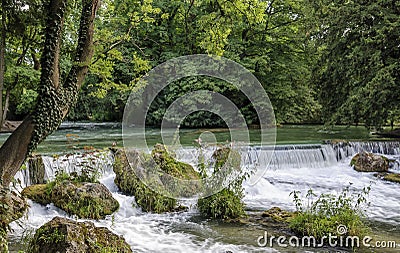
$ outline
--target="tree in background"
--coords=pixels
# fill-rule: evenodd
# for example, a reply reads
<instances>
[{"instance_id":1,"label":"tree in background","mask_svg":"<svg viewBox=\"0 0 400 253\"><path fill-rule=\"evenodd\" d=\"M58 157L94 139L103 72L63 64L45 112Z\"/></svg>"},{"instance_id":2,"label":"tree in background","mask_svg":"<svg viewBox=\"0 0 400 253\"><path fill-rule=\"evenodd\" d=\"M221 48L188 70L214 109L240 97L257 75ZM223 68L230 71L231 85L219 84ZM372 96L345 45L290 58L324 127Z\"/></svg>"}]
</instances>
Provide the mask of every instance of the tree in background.
<instances>
[{"instance_id":1,"label":"tree in background","mask_svg":"<svg viewBox=\"0 0 400 253\"><path fill-rule=\"evenodd\" d=\"M383 1L366 1L362 0L348 1L341 1L309 0L311 13L316 25L313 39L318 42L321 51L321 55L314 71L314 78L319 87L320 101L323 107L324 121L331 124L342 123L340 124L365 123L367 127L374 127L379 130L389 120L393 121L399 118L400 94L400 14L400 2L395 0Z\"/></svg>"},{"instance_id":2,"label":"tree in background","mask_svg":"<svg viewBox=\"0 0 400 253\"><path fill-rule=\"evenodd\" d=\"M96 52L87 83L83 87L83 92L78 104L69 117L83 120L88 114L95 120L105 120L95 111L106 112L112 110L108 115L121 115L127 96L135 87L136 81L151 68L172 58L190 54L208 54L221 55L242 64L256 75L270 96L271 101L274 106L278 122L309 122L318 120L320 108L313 85L310 81L312 64L315 58L307 36L305 10L301 0L276 0L272 1L238 0L231 1L207 0L194 1L190 0L130 1L118 0L104 2L105 8L100 11L100 17L96 33ZM157 126L161 121L161 117L172 101L195 88L214 90L228 97L241 109L249 124L257 124L256 116L250 103L238 91L234 86L224 82L212 81L199 78L188 78L167 86L154 103L150 123ZM220 122L213 119L202 121L199 113L191 116L191 123L199 122L204 124ZM95 95L101 101L97 106L89 104L91 100L85 95Z\"/></svg>"},{"instance_id":3,"label":"tree in background","mask_svg":"<svg viewBox=\"0 0 400 253\"><path fill-rule=\"evenodd\" d=\"M11 106L13 114L18 113L27 114L33 107L37 94L35 91L39 82L40 74L40 63L38 55L39 49L42 46L43 16L42 2L29 0L19 1L3 0L1 9L2 15L2 35L0 65L0 89L2 89L0 100L4 101L1 105L0 117L3 122L6 118L9 107ZM17 109L16 104L21 104Z\"/></svg>"}]
</instances>

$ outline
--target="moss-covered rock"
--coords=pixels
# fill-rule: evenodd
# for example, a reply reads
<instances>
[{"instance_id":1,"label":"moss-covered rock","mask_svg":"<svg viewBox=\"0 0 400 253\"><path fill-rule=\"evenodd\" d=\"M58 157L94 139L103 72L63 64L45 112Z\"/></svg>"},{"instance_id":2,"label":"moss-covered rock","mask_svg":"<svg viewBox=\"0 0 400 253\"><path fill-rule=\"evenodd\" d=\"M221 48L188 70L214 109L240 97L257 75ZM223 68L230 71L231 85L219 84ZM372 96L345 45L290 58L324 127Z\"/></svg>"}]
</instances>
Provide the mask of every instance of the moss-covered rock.
<instances>
[{"instance_id":1,"label":"moss-covered rock","mask_svg":"<svg viewBox=\"0 0 400 253\"><path fill-rule=\"evenodd\" d=\"M241 171L241 156L238 151L234 150L229 147L222 147L220 148L219 148L213 153L212 158L213 158L215 162L214 167L214 174L222 169L228 169L231 171Z\"/></svg>"},{"instance_id":2,"label":"moss-covered rock","mask_svg":"<svg viewBox=\"0 0 400 253\"><path fill-rule=\"evenodd\" d=\"M128 253L133 252L125 241L124 238L113 233L106 228L102 227L95 227L93 223L89 222L78 222L64 218L56 217L55 218L38 229L28 247L27 253L73 253L77 252L94 253L104 252L105 253Z\"/></svg>"},{"instance_id":3,"label":"moss-covered rock","mask_svg":"<svg viewBox=\"0 0 400 253\"><path fill-rule=\"evenodd\" d=\"M51 203L51 197L49 193L48 195L47 189L47 185L45 184L35 184L37 185L32 185L27 187L22 190L21 194L26 197L37 203L44 205Z\"/></svg>"},{"instance_id":4,"label":"moss-covered rock","mask_svg":"<svg viewBox=\"0 0 400 253\"><path fill-rule=\"evenodd\" d=\"M281 222L290 222L288 221L296 215L296 213L294 212L290 212L282 209L278 207L272 207L272 208L267 210L263 212L261 216L265 218L270 218L274 221Z\"/></svg>"},{"instance_id":5,"label":"moss-covered rock","mask_svg":"<svg viewBox=\"0 0 400 253\"><path fill-rule=\"evenodd\" d=\"M384 156L366 152L362 151L353 157L350 163L350 165L354 166L354 170L361 172L387 172L389 168L389 159Z\"/></svg>"},{"instance_id":6,"label":"moss-covered rock","mask_svg":"<svg viewBox=\"0 0 400 253\"><path fill-rule=\"evenodd\" d=\"M151 155L154 160L161 170L175 177L180 179L193 180L199 180L200 176L198 172L190 165L176 160L175 154L170 151L167 151L165 145L160 144L156 144L153 149Z\"/></svg>"},{"instance_id":7,"label":"moss-covered rock","mask_svg":"<svg viewBox=\"0 0 400 253\"><path fill-rule=\"evenodd\" d=\"M400 174L396 173L378 173L373 175L375 176L386 181L398 183L400 183Z\"/></svg>"},{"instance_id":8,"label":"moss-covered rock","mask_svg":"<svg viewBox=\"0 0 400 253\"><path fill-rule=\"evenodd\" d=\"M114 199L111 193L103 184L97 183L73 182L66 180L59 182L52 182L48 184L43 184L28 186L22 192L23 195L36 202L45 205L51 203L67 212L68 214L76 215L81 218L102 219L116 211L119 207L118 201Z\"/></svg>"},{"instance_id":9,"label":"moss-covered rock","mask_svg":"<svg viewBox=\"0 0 400 253\"><path fill-rule=\"evenodd\" d=\"M262 212L258 211L249 211L245 217L241 217L236 219L231 219L227 222L246 225L259 226L270 229L278 233L283 232L286 234L292 234L293 232L289 227L289 223L291 219L297 215L297 212L292 212L282 209L278 207L272 207L272 208Z\"/></svg>"},{"instance_id":10,"label":"moss-covered rock","mask_svg":"<svg viewBox=\"0 0 400 253\"><path fill-rule=\"evenodd\" d=\"M168 212L177 210L178 205L176 200L165 196L152 190L145 184L141 180L137 175L139 170L135 171L130 165L128 161L126 152L122 149L115 150L113 169L116 174L115 183L123 193L135 196L136 204L144 210L142 211L159 213ZM133 166L141 167L141 155L144 160L146 154L142 154L135 150L133 151L129 151L128 155L130 155L135 162ZM145 177L145 171L143 171L143 177Z\"/></svg>"},{"instance_id":11,"label":"moss-covered rock","mask_svg":"<svg viewBox=\"0 0 400 253\"><path fill-rule=\"evenodd\" d=\"M113 168L116 175L115 182L119 189L126 194L135 196L136 203L143 211L159 213L175 211L185 209L185 207L179 206L177 200L171 197L171 192L175 192L179 196L189 197L198 191L201 186L200 175L191 165L177 161L173 153L167 151L165 145L157 144L151 154L145 154L136 150L131 150L127 151L122 149L114 150L114 161Z\"/></svg>"},{"instance_id":12,"label":"moss-covered rock","mask_svg":"<svg viewBox=\"0 0 400 253\"><path fill-rule=\"evenodd\" d=\"M14 221L22 217L25 213L28 207L28 205L25 199L15 192L13 192L0 186L0 252L8 252L7 237L7 233L9 224Z\"/></svg>"}]
</instances>

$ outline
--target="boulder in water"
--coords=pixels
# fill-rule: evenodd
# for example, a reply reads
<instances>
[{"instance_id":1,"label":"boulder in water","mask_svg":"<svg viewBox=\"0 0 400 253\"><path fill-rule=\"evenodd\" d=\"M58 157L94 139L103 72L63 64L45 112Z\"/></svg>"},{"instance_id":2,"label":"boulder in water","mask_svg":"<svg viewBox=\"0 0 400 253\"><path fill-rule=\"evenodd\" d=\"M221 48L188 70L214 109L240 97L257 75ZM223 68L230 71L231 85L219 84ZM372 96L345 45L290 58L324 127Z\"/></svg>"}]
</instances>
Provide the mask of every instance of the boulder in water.
<instances>
[{"instance_id":1,"label":"boulder in water","mask_svg":"<svg viewBox=\"0 0 400 253\"><path fill-rule=\"evenodd\" d=\"M199 174L188 164L177 161L174 156L167 152L165 146L158 144L152 152L151 156L135 150L128 150L121 149L115 150L113 169L116 174L115 183L123 193L135 196L136 203L143 211L159 213L175 211L184 209L184 207L178 205L176 199L168 197L168 193L163 194L163 187L172 187L184 194L190 194L199 186L190 184L190 179L200 179ZM187 184L175 185L169 184L170 176L177 178L186 180ZM148 186L145 182L153 182L152 187L157 186L160 188L155 189ZM131 159L128 161L127 156Z\"/></svg>"},{"instance_id":2,"label":"boulder in water","mask_svg":"<svg viewBox=\"0 0 400 253\"><path fill-rule=\"evenodd\" d=\"M122 236L119 236L113 233L104 227L96 227L92 222L78 222L68 219L59 217L55 217L49 222L45 224L37 230L34 237L29 244L27 252L30 253L67 253L84 252L88 253L109 252L114 252L129 253L133 251L131 249Z\"/></svg>"},{"instance_id":3,"label":"boulder in water","mask_svg":"<svg viewBox=\"0 0 400 253\"><path fill-rule=\"evenodd\" d=\"M98 183L74 182L68 180L64 180L60 182L52 182L46 185L42 184L34 185L26 187L22 192L22 194L36 202L44 205L52 203L70 214L76 215L80 218L102 219L116 211L119 207L118 201L114 199L110 191L102 184Z\"/></svg>"},{"instance_id":4,"label":"boulder in water","mask_svg":"<svg viewBox=\"0 0 400 253\"><path fill-rule=\"evenodd\" d=\"M350 164L353 166L356 171L363 172L387 172L389 168L389 159L384 156L366 152L362 151L353 157Z\"/></svg>"},{"instance_id":5,"label":"boulder in water","mask_svg":"<svg viewBox=\"0 0 400 253\"><path fill-rule=\"evenodd\" d=\"M375 176L386 181L398 183L400 183L400 174L396 173L389 173L381 172L383 173L378 173L373 175Z\"/></svg>"}]
</instances>

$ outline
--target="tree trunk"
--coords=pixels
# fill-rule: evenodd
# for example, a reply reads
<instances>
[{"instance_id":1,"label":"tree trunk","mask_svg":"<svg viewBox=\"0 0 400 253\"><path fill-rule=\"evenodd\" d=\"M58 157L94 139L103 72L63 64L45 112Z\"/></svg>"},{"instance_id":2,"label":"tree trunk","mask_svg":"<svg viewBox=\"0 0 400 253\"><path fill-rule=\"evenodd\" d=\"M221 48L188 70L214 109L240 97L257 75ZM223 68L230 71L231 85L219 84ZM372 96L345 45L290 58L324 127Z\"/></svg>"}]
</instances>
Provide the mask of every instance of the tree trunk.
<instances>
[{"instance_id":1,"label":"tree trunk","mask_svg":"<svg viewBox=\"0 0 400 253\"><path fill-rule=\"evenodd\" d=\"M0 168L1 182L4 187L8 187L12 179L18 171L30 152L34 150L36 146L57 128L68 113L70 107L75 103L78 93L88 69L93 53L93 43L94 21L95 15L99 4L99 0L82 0L82 10L79 31L78 42L72 66L68 75L63 84L60 83L59 64L60 44L62 40L61 34L65 12L67 4L65 0L50 0L47 17L46 26L46 35L44 47L41 60L41 78L38 91L39 97L36 107L33 113L27 117L19 127L13 132L0 149Z\"/></svg>"},{"instance_id":2,"label":"tree trunk","mask_svg":"<svg viewBox=\"0 0 400 253\"><path fill-rule=\"evenodd\" d=\"M6 120L9 104L10 94L10 93L10 89L7 89L6 92L6 97L4 105L3 114L2 123L3 121L3 125Z\"/></svg>"},{"instance_id":3,"label":"tree trunk","mask_svg":"<svg viewBox=\"0 0 400 253\"><path fill-rule=\"evenodd\" d=\"M5 51L6 41L5 43L6 37L6 19L5 21L6 15L6 5L5 0L2 0L1 5L2 12L1 15L1 28L0 49L0 130L2 127L4 122L3 119L3 94L4 84L5 64Z\"/></svg>"}]
</instances>

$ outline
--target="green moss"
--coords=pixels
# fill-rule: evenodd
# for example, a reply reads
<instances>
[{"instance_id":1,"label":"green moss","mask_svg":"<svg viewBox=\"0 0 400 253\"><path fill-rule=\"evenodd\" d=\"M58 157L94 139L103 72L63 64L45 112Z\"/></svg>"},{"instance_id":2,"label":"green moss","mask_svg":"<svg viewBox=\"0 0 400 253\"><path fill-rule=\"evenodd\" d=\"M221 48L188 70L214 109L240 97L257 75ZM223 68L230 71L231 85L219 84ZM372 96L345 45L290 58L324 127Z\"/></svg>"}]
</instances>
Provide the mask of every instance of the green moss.
<instances>
[{"instance_id":1,"label":"green moss","mask_svg":"<svg viewBox=\"0 0 400 253\"><path fill-rule=\"evenodd\" d=\"M389 173L391 174L387 174L386 177L385 175L383 179L387 181L393 182L400 183L400 174L394 173Z\"/></svg>"},{"instance_id":2,"label":"green moss","mask_svg":"<svg viewBox=\"0 0 400 253\"><path fill-rule=\"evenodd\" d=\"M288 212L290 211L283 210L278 207L274 207L272 208L267 210L262 213L262 217L266 217L270 218L275 221L280 222L288 222L297 215L296 214L295 212Z\"/></svg>"},{"instance_id":3,"label":"green moss","mask_svg":"<svg viewBox=\"0 0 400 253\"><path fill-rule=\"evenodd\" d=\"M378 173L373 176L375 176L382 179L386 181L397 183L400 183L400 174L396 173Z\"/></svg>"},{"instance_id":4,"label":"green moss","mask_svg":"<svg viewBox=\"0 0 400 253\"><path fill-rule=\"evenodd\" d=\"M49 184L33 185L25 188L22 192L22 194L36 202L44 205L52 203L70 214L76 215L80 218L100 219L115 212L119 207L119 203L112 197L110 193L108 197L101 198L101 196L94 196L93 194L87 193L82 190L86 183L80 182L70 181L71 178L67 175L62 173L57 176L55 180L48 183ZM99 191L106 191L105 187L97 185Z\"/></svg>"},{"instance_id":5,"label":"green moss","mask_svg":"<svg viewBox=\"0 0 400 253\"><path fill-rule=\"evenodd\" d=\"M161 144L156 144L153 149L151 154L153 159L157 164L161 170L177 178L182 179L188 179L188 180L192 179L197 180L201 178L198 172L194 170L194 168L190 165L176 160L172 152L167 150L166 146Z\"/></svg>"},{"instance_id":6,"label":"green moss","mask_svg":"<svg viewBox=\"0 0 400 253\"><path fill-rule=\"evenodd\" d=\"M114 171L116 174L115 182L121 191L127 194L135 196L136 204L144 210L142 211L159 213L174 211L178 208L176 199L171 198L167 197L161 194L154 191L145 185L138 177L130 166L126 157L125 151L121 149L116 152L115 155L113 167Z\"/></svg>"},{"instance_id":7,"label":"green moss","mask_svg":"<svg viewBox=\"0 0 400 253\"><path fill-rule=\"evenodd\" d=\"M129 246L122 237L115 235L106 228L102 227L95 227L93 223L87 222L78 222L64 218L56 217L53 220L45 224L37 230L34 236L31 240L28 247L27 253L52 252L78 252L97 253L101 252L108 253L121 252L119 253L132 252Z\"/></svg>"},{"instance_id":8,"label":"green moss","mask_svg":"<svg viewBox=\"0 0 400 253\"><path fill-rule=\"evenodd\" d=\"M38 185L34 185L24 188L22 192L20 193L24 196L40 204L45 205L51 203L50 195L48 191L49 190L49 186L45 184L36 184Z\"/></svg>"}]
</instances>

